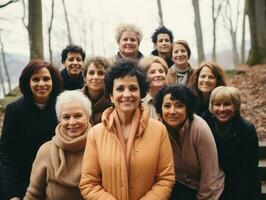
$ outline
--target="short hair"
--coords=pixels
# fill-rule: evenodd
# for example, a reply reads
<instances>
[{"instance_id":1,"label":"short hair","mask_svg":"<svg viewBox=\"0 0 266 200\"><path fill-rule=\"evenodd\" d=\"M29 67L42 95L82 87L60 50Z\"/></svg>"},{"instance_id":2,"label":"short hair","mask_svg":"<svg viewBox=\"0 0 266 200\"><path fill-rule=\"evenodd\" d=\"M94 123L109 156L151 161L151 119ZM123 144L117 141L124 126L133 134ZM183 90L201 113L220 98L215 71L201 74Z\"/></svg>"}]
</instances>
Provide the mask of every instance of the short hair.
<instances>
[{"instance_id":1,"label":"short hair","mask_svg":"<svg viewBox=\"0 0 266 200\"><path fill-rule=\"evenodd\" d=\"M226 84L225 75L223 69L216 63L212 61L203 61L199 66L194 72L191 78L190 77L191 82L189 84L192 88L195 93L199 96L202 96L201 92L198 87L198 81L201 70L205 67L208 67L211 71L216 79L216 87L221 86L225 86Z\"/></svg>"},{"instance_id":2,"label":"short hair","mask_svg":"<svg viewBox=\"0 0 266 200\"><path fill-rule=\"evenodd\" d=\"M73 44L67 46L62 50L61 55L61 62L64 63L67 58L68 53L71 52L79 53L81 55L83 62L85 59L85 52L80 46L74 45L71 45Z\"/></svg>"},{"instance_id":3,"label":"short hair","mask_svg":"<svg viewBox=\"0 0 266 200\"><path fill-rule=\"evenodd\" d=\"M41 59L32 59L26 66L23 70L20 76L19 81L19 87L21 92L25 97L33 99L33 95L30 86L30 80L32 76L32 75L36 73L43 68L46 68L50 73L52 80L52 91L49 99L54 99L55 101L56 96L61 92L63 87L62 84L62 80L59 72L58 69L51 64Z\"/></svg>"},{"instance_id":4,"label":"short hair","mask_svg":"<svg viewBox=\"0 0 266 200\"><path fill-rule=\"evenodd\" d=\"M88 70L88 68L91 64L95 65L96 68L104 68L102 69L107 70L110 65L107 59L103 57L97 56L95 57L90 57L86 59L84 66L84 76L85 78Z\"/></svg>"},{"instance_id":5,"label":"short hair","mask_svg":"<svg viewBox=\"0 0 266 200\"><path fill-rule=\"evenodd\" d=\"M120 40L123 32L126 31L131 31L135 33L138 41L138 43L140 43L142 39L143 34L142 33L141 29L136 26L137 25L132 24L128 24L124 23L126 24L120 24L116 29L115 34L116 32L115 37L118 44Z\"/></svg>"},{"instance_id":6,"label":"short hair","mask_svg":"<svg viewBox=\"0 0 266 200\"><path fill-rule=\"evenodd\" d=\"M140 90L140 94L141 98L144 98L146 95L148 88L147 81L146 83L145 76L141 70L137 67L137 63L135 60L129 59L121 59L112 65L108 70L105 76L105 93L106 97L110 98L110 95L113 95L113 90L114 80L120 78L122 78L126 76L136 76L136 78L137 78Z\"/></svg>"},{"instance_id":7,"label":"short hair","mask_svg":"<svg viewBox=\"0 0 266 200\"><path fill-rule=\"evenodd\" d=\"M191 54L191 50L187 41L183 40L178 40L174 42L173 45L174 46L176 44L182 44L186 49L188 53L188 58L190 58Z\"/></svg>"},{"instance_id":8,"label":"short hair","mask_svg":"<svg viewBox=\"0 0 266 200\"><path fill-rule=\"evenodd\" d=\"M79 103L82 105L88 118L91 116L92 112L91 107L91 103L90 101L81 91L77 90L67 90L63 92L57 97L55 106L56 114L58 120L60 123L60 119L62 111L62 105L66 103L73 103L71 102Z\"/></svg>"},{"instance_id":9,"label":"short hair","mask_svg":"<svg viewBox=\"0 0 266 200\"><path fill-rule=\"evenodd\" d=\"M155 44L157 43L157 39L159 38L157 38L159 34L168 34L169 38L170 38L170 42L173 43L173 35L172 31L165 27L165 26L161 26L157 28L153 33L151 37L153 43Z\"/></svg>"},{"instance_id":10,"label":"short hair","mask_svg":"<svg viewBox=\"0 0 266 200\"><path fill-rule=\"evenodd\" d=\"M165 86L160 89L155 98L155 105L156 111L161 117L162 115L162 106L164 97L168 94L170 94L172 100L180 100L186 107L186 111L187 117L191 123L192 119L193 121L193 115L196 109L197 103L197 97L187 86L183 85L174 85L170 86Z\"/></svg>"},{"instance_id":11,"label":"short hair","mask_svg":"<svg viewBox=\"0 0 266 200\"><path fill-rule=\"evenodd\" d=\"M165 60L162 58L158 56L156 56L150 55L152 56L148 56L141 59L139 63L139 68L146 74L150 67L153 63L157 63L161 64L164 69L166 74L167 74L168 70L168 66Z\"/></svg>"},{"instance_id":12,"label":"short hair","mask_svg":"<svg viewBox=\"0 0 266 200\"><path fill-rule=\"evenodd\" d=\"M211 94L209 104L209 108L210 112L213 112L213 105L216 100L224 99L228 99L231 100L234 105L236 109L236 111L238 111L240 110L241 102L241 97L240 92L236 87L226 86L219 86L214 89Z\"/></svg>"}]
</instances>

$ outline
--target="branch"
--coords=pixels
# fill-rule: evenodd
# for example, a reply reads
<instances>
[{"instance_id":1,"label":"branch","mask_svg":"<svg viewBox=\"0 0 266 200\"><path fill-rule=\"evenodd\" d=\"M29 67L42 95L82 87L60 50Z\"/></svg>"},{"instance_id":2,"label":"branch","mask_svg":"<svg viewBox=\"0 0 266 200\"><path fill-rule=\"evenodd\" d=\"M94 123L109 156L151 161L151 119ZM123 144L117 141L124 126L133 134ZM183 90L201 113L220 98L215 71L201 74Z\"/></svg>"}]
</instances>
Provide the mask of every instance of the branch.
<instances>
[{"instance_id":1,"label":"branch","mask_svg":"<svg viewBox=\"0 0 266 200\"><path fill-rule=\"evenodd\" d=\"M18 1L19 0L11 0L6 3L1 5L0 4L0 8L6 7L8 5L12 3L14 3Z\"/></svg>"}]
</instances>

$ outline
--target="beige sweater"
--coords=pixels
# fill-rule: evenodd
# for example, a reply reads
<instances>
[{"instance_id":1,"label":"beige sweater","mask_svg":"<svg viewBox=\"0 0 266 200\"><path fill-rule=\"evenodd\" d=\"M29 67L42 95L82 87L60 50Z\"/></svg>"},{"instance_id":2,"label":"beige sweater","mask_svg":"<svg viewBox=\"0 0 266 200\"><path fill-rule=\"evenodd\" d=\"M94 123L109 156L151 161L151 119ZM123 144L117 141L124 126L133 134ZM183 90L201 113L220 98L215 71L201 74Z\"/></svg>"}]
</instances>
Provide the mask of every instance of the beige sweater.
<instances>
[{"instance_id":1,"label":"beige sweater","mask_svg":"<svg viewBox=\"0 0 266 200\"><path fill-rule=\"evenodd\" d=\"M82 135L76 138L71 138L62 132L62 130L59 123L56 129L56 135L52 139L52 140L42 145L39 150L33 164L30 180L30 184L25 195L24 200L69 200L83 200L78 187L80 179L81 169L81 164L86 141L87 132L91 126L89 124L87 131Z\"/></svg>"}]
</instances>

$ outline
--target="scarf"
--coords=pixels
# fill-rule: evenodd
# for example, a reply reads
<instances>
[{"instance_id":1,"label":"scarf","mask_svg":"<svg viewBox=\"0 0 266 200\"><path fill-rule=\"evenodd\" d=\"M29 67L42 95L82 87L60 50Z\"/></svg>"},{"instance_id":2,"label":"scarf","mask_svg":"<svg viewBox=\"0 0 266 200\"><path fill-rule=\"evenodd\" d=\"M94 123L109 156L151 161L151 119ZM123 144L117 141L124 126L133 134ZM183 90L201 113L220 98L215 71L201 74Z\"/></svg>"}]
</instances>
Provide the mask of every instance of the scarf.
<instances>
[{"instance_id":1,"label":"scarf","mask_svg":"<svg viewBox=\"0 0 266 200\"><path fill-rule=\"evenodd\" d=\"M180 84L186 84L187 79L188 77L188 73L191 68L190 64L189 66L188 64L187 68L183 69L179 69L174 63L173 68L177 76L177 83Z\"/></svg>"},{"instance_id":2,"label":"scarf","mask_svg":"<svg viewBox=\"0 0 266 200\"><path fill-rule=\"evenodd\" d=\"M63 182L68 185L75 186L77 186L79 182L80 174L81 163L75 164L72 163L73 167L69 166L67 166L66 157L68 155L72 154L72 158L74 153L77 153L73 156L76 156L77 160L82 159L82 155L85 148L86 143L87 133L91 126L88 122L88 127L84 134L79 136L79 137L74 138L70 137L64 133L60 123L59 123L56 128L55 133L56 133L54 137L52 139L51 147L50 151L51 163L55 173L55 178L61 182ZM69 173L68 169L70 169L71 168L76 168L75 172ZM77 165L80 164L80 166Z\"/></svg>"}]
</instances>

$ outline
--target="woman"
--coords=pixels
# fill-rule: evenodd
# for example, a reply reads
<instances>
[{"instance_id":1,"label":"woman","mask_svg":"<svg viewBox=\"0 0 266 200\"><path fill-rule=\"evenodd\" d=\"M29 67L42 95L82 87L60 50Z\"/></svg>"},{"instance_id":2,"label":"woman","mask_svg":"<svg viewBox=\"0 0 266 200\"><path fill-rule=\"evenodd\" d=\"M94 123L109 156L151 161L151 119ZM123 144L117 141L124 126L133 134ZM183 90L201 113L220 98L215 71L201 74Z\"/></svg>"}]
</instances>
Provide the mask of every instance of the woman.
<instances>
[{"instance_id":1,"label":"woman","mask_svg":"<svg viewBox=\"0 0 266 200\"><path fill-rule=\"evenodd\" d=\"M173 36L172 31L168 29L164 26L160 26L160 27L156 29L151 38L155 48L151 53L152 55L161 57L162 58L167 62L168 68L169 68L174 64L172 60L172 54L171 56L172 50Z\"/></svg>"},{"instance_id":2,"label":"woman","mask_svg":"<svg viewBox=\"0 0 266 200\"><path fill-rule=\"evenodd\" d=\"M64 90L71 90L80 89L82 88L84 84L83 73L83 68L85 56L85 53L83 49L79 46L71 44L71 45L66 46L62 51L61 56L61 61L64 66L64 68L61 72L60 74L63 82Z\"/></svg>"},{"instance_id":3,"label":"woman","mask_svg":"<svg viewBox=\"0 0 266 200\"><path fill-rule=\"evenodd\" d=\"M111 99L114 106L106 110L103 114L102 118L103 122L95 126L89 131L83 161L80 185L81 192L85 200L98 200L113 199L121 200L156 199L165 200L169 197L174 180L173 159L169 139L165 127L158 121L153 119L149 119L148 113L141 107L141 98L145 96L147 89L145 78L134 62L126 60L111 67L105 78L106 93Z\"/></svg>"},{"instance_id":4,"label":"woman","mask_svg":"<svg viewBox=\"0 0 266 200\"><path fill-rule=\"evenodd\" d=\"M188 84L190 77L194 71L188 61L191 55L191 51L189 46L187 42L183 40L178 40L173 44L172 55L172 59L174 63L168 71L166 80L167 84L171 85Z\"/></svg>"},{"instance_id":5,"label":"woman","mask_svg":"<svg viewBox=\"0 0 266 200\"><path fill-rule=\"evenodd\" d=\"M155 109L154 104L154 100L155 96L159 90L159 89L165 85L166 76L168 68L167 63L161 58L157 56L148 56L150 57L142 58L140 61L140 69L145 73L147 82L148 82L149 87L148 92L144 99L143 100L143 106L147 108L149 112L149 116L152 118L158 119L158 116Z\"/></svg>"},{"instance_id":6,"label":"woman","mask_svg":"<svg viewBox=\"0 0 266 200\"><path fill-rule=\"evenodd\" d=\"M199 99L199 104L195 114L197 114L201 116L203 113L208 111L208 110L210 95L214 88L218 87L219 86L225 86L226 84L224 72L222 68L216 63L209 61L203 61L199 66L192 75L189 84L194 92L196 93Z\"/></svg>"},{"instance_id":7,"label":"woman","mask_svg":"<svg viewBox=\"0 0 266 200\"><path fill-rule=\"evenodd\" d=\"M39 147L44 143L52 138L57 123L56 114L54 109L56 97L62 89L62 83L58 70L50 64L40 59L34 59L25 67L19 79L19 87L23 95L17 100L7 106L2 131L1 144L2 177L1 181L4 197L1 199L21 199L24 195L29 182L31 167Z\"/></svg>"},{"instance_id":8,"label":"woman","mask_svg":"<svg viewBox=\"0 0 266 200\"><path fill-rule=\"evenodd\" d=\"M213 90L210 97L209 112L203 116L210 127L214 136L218 151L219 161L221 167L224 171L225 175L225 187L222 195L221 200L243 200L260 199L260 184L258 172L258 167L259 153L257 133L253 124L241 117L240 112L241 99L239 90L237 88L226 86L219 86Z\"/></svg>"},{"instance_id":9,"label":"woman","mask_svg":"<svg viewBox=\"0 0 266 200\"><path fill-rule=\"evenodd\" d=\"M115 62L120 60L124 58L129 58L137 60L140 60L143 56L143 55L139 50L139 46L142 39L142 31L136 26L132 24L121 24L117 27L116 32L116 39L119 49L118 53L114 56L109 59L110 64L114 64Z\"/></svg>"},{"instance_id":10,"label":"woman","mask_svg":"<svg viewBox=\"0 0 266 200\"><path fill-rule=\"evenodd\" d=\"M224 174L219 168L217 152L214 139L208 126L202 118L194 114L196 103L196 97L190 89L183 85L177 86L166 86L161 89L156 96L156 110L161 117L163 122L167 128L171 143L174 157L176 181L172 193L171 199L176 200L180 199L185 200L218 200L223 190L224 182Z\"/></svg>"},{"instance_id":11,"label":"woman","mask_svg":"<svg viewBox=\"0 0 266 200\"><path fill-rule=\"evenodd\" d=\"M59 123L56 128L56 133L52 140L42 145L39 150L36 157L32 168L29 186L25 195L24 200L38 200L45 199L47 200L64 199L83 200L78 187L80 179L81 168L81 164L86 143L87 133L91 126L89 122L89 118L91 114L91 104L88 98L79 91L65 91L58 96L56 104L56 113Z\"/></svg>"},{"instance_id":12,"label":"woman","mask_svg":"<svg viewBox=\"0 0 266 200\"><path fill-rule=\"evenodd\" d=\"M90 120L90 122L92 126L100 122L101 122L101 118L103 111L107 108L111 106L111 104L110 99L105 97L104 92L104 79L106 71L109 66L109 65L108 61L104 58L100 57L94 57L87 59L85 63L84 74L84 79L85 85L83 89L82 90L85 95L89 98L92 104L92 114Z\"/></svg>"}]
</instances>

